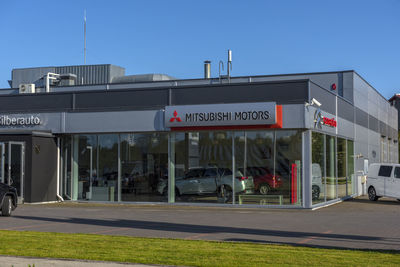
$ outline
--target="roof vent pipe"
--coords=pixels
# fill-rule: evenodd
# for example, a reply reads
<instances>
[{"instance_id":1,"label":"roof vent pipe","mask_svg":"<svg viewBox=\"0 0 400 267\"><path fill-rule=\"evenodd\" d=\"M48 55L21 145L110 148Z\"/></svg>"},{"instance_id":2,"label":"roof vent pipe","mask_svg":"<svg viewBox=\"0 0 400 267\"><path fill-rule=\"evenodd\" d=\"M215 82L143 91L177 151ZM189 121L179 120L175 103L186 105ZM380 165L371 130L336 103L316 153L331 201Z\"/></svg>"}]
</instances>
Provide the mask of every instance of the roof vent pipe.
<instances>
[{"instance_id":1,"label":"roof vent pipe","mask_svg":"<svg viewBox=\"0 0 400 267\"><path fill-rule=\"evenodd\" d=\"M231 76L230 72L232 69L232 52L229 48L228 53L227 69L228 82L230 82L230 78Z\"/></svg>"},{"instance_id":2,"label":"roof vent pipe","mask_svg":"<svg viewBox=\"0 0 400 267\"><path fill-rule=\"evenodd\" d=\"M209 60L205 61L204 62L204 79L210 79L211 77L211 61L207 61Z\"/></svg>"}]
</instances>

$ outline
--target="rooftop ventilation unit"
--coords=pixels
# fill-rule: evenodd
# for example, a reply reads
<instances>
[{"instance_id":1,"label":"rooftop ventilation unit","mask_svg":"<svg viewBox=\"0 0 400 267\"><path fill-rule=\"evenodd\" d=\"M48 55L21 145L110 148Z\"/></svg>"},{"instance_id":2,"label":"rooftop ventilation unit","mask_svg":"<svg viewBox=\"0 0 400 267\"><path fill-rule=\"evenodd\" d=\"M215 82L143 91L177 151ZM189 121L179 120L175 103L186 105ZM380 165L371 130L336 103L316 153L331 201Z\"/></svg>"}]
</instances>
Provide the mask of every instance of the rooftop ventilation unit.
<instances>
[{"instance_id":1,"label":"rooftop ventilation unit","mask_svg":"<svg viewBox=\"0 0 400 267\"><path fill-rule=\"evenodd\" d=\"M19 92L20 94L29 93L35 93L35 84L20 84L19 87Z\"/></svg>"}]
</instances>

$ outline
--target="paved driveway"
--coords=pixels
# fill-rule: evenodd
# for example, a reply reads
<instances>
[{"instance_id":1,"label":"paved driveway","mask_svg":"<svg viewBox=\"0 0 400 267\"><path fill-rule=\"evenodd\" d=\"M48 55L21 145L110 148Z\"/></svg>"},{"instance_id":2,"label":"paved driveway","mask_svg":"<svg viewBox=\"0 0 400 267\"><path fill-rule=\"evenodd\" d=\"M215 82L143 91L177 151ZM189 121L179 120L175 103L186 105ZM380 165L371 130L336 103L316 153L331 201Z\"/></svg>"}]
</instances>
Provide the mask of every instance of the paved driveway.
<instances>
[{"instance_id":1,"label":"paved driveway","mask_svg":"<svg viewBox=\"0 0 400 267\"><path fill-rule=\"evenodd\" d=\"M11 217L0 217L0 229L42 231L72 233L86 233L151 237L161 237L191 239L261 242L283 244L307 245L314 246L371 249L383 249L400 250L400 201L382 198L377 202L371 202L365 198L359 198L316 210L246 209L211 207L164 206L156 205L103 205L66 203L39 205L20 205Z\"/></svg>"}]
</instances>

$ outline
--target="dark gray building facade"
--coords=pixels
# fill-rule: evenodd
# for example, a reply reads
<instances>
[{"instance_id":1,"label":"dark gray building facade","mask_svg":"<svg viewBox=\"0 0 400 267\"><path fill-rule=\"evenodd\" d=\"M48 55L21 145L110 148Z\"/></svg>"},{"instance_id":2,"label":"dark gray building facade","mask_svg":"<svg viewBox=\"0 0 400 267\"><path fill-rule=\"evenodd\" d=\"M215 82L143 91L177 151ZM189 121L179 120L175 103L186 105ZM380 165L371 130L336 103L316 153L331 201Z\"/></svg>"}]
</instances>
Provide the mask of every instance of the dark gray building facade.
<instances>
[{"instance_id":1,"label":"dark gray building facade","mask_svg":"<svg viewBox=\"0 0 400 267\"><path fill-rule=\"evenodd\" d=\"M205 79L177 80L165 75L146 75L107 78L105 83L63 86L59 84L50 84L48 93L41 89L24 94L17 88L0 90L0 147L2 151L1 180L18 186L21 201L32 202L55 201L59 199L77 201L179 203L198 205L247 205L264 207L313 208L356 196L359 191L358 178L364 170L364 166L374 162L398 162L397 110L355 71L238 77L228 79ZM17 81L34 84L43 73L30 80L20 71ZM57 67L73 74L74 68ZM114 67L123 76L122 68ZM86 66L74 67L83 70Z\"/></svg>"}]
</instances>

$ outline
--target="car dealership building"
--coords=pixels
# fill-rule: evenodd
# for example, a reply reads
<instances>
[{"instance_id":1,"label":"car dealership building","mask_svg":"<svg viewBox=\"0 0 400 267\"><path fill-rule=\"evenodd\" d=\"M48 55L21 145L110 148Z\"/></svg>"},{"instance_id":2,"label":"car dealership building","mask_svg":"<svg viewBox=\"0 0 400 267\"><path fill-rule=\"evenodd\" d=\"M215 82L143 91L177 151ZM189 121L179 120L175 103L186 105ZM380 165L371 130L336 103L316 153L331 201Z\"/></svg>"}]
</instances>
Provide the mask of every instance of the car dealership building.
<instances>
[{"instance_id":1,"label":"car dealership building","mask_svg":"<svg viewBox=\"0 0 400 267\"><path fill-rule=\"evenodd\" d=\"M123 68L112 65L73 66L17 69L12 70L11 89L0 90L0 149L1 153L0 180L17 186L20 202L45 202L58 200L149 203L179 203L195 205L234 205L266 207L311 208L325 205L358 195L360 188L359 179L371 162L398 162L398 113L394 107L355 71L236 77L228 77L180 80L161 74L133 75L126 76Z\"/></svg>"}]
</instances>

